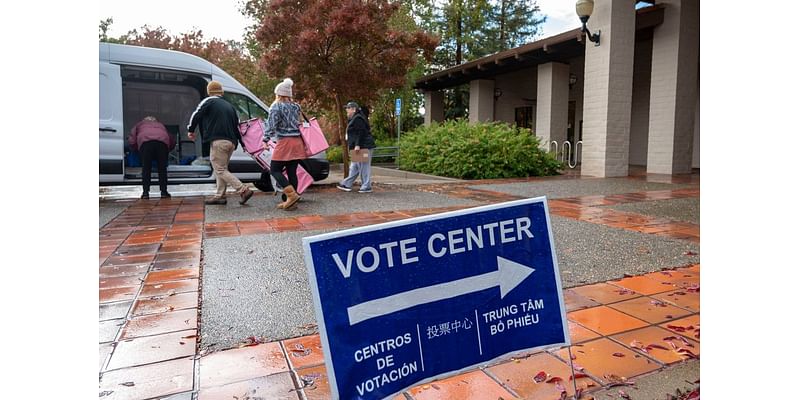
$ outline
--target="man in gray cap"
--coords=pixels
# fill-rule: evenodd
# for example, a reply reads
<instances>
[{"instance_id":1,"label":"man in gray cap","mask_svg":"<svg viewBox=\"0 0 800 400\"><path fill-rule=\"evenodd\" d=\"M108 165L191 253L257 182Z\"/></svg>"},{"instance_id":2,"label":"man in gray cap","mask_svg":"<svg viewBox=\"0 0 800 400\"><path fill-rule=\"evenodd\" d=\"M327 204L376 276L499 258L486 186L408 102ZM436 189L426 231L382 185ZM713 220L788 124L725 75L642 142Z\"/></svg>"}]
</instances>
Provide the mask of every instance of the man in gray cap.
<instances>
[{"instance_id":1,"label":"man in gray cap","mask_svg":"<svg viewBox=\"0 0 800 400\"><path fill-rule=\"evenodd\" d=\"M373 149L376 147L374 139L372 135L366 113L367 110L361 109L356 102L351 101L346 104L345 108L348 116L348 123L346 132L348 145L348 149L358 151L362 149L368 149L369 156L367 160L363 162L357 162L351 161L349 171L349 176L347 177L337 185L338 189L348 192L352 191L352 186L354 182L359 175L361 176L361 185L358 193L368 193L372 192L371 178L371 162Z\"/></svg>"}]
</instances>

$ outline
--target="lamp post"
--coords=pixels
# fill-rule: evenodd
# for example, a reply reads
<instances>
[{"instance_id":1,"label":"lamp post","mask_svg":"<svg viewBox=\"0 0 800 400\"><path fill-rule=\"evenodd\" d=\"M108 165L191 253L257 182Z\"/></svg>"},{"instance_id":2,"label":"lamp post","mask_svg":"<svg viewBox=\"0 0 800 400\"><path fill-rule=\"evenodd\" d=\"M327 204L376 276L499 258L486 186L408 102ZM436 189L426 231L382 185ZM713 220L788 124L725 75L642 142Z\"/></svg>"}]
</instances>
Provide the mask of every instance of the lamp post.
<instances>
[{"instance_id":1,"label":"lamp post","mask_svg":"<svg viewBox=\"0 0 800 400\"><path fill-rule=\"evenodd\" d=\"M600 45L600 29L596 34L592 34L588 29L586 25L592 13L594 5L594 0L578 0L576 3L576 12L580 19L582 23L582 31L586 33L587 37L591 42L595 43L595 47Z\"/></svg>"}]
</instances>

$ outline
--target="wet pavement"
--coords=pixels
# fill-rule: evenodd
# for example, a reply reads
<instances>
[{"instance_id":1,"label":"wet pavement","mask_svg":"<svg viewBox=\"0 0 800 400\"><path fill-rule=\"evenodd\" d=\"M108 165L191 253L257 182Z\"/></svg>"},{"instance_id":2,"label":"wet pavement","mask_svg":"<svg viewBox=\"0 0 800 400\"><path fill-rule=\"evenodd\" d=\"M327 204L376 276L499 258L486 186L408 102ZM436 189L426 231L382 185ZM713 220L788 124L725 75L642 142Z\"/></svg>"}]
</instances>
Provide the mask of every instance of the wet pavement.
<instances>
[{"instance_id":1,"label":"wet pavement","mask_svg":"<svg viewBox=\"0 0 800 400\"><path fill-rule=\"evenodd\" d=\"M213 185L171 185L172 199L138 200L139 188L100 188L100 399L209 399L216 398L329 399L326 373L300 245L302 236L540 195L547 195L570 325L573 356L585 375L576 381L585 398L619 394L618 379L626 381L621 388L633 399L662 397L699 379L699 267L699 175L580 179L574 176L465 182L421 176L386 176L376 179L374 194L341 193L330 184L313 185L295 212L276 212L277 198L259 192L247 205L205 206L201 195L213 192ZM565 348L523 355L408 390L397 399L559 398L559 386L551 383L536 384L531 378L539 371L569 379L569 355ZM563 386L570 395L574 392L571 384Z\"/></svg>"}]
</instances>

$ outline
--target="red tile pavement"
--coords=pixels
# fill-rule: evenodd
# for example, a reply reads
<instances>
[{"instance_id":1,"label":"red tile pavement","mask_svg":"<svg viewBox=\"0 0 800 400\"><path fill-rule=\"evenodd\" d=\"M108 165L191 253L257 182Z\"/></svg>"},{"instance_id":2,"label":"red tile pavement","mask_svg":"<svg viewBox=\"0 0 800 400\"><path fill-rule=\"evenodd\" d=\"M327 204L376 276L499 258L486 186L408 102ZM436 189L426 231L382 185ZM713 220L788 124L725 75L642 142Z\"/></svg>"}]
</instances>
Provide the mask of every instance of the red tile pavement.
<instances>
[{"instance_id":1,"label":"red tile pavement","mask_svg":"<svg viewBox=\"0 0 800 400\"><path fill-rule=\"evenodd\" d=\"M126 339L145 336L154 335L197 328L197 309L188 309L186 310L172 311L130 318L126 324L122 331L121 339Z\"/></svg>"},{"instance_id":2,"label":"red tile pavement","mask_svg":"<svg viewBox=\"0 0 800 400\"><path fill-rule=\"evenodd\" d=\"M607 306L600 306L571 312L566 315L568 319L603 335L607 335L643 327L648 325L645 321L635 318Z\"/></svg>"},{"instance_id":3,"label":"red tile pavement","mask_svg":"<svg viewBox=\"0 0 800 400\"><path fill-rule=\"evenodd\" d=\"M417 386L408 390L414 399L420 400L435 399L488 399L511 398L512 394L483 372L484 371L476 370L440 380L434 381L429 384Z\"/></svg>"},{"instance_id":4,"label":"red tile pavement","mask_svg":"<svg viewBox=\"0 0 800 400\"><path fill-rule=\"evenodd\" d=\"M561 392L560 387L564 388L569 396L574 395L575 390L571 380L572 370L568 364L547 353L539 353L526 358L507 362L487 368L487 371L497 377L498 381L510 388L520 397L527 399L559 399ZM596 382L588 377L582 377L577 380L578 389L585 388L598 387ZM533 379L540 372L544 372L546 377L544 382L537 382Z\"/></svg>"},{"instance_id":5,"label":"red tile pavement","mask_svg":"<svg viewBox=\"0 0 800 400\"><path fill-rule=\"evenodd\" d=\"M611 375L628 378L653 371L663 366L656 362L652 361L627 347L617 343L607 338L602 338L573 346L572 350L573 362L579 364L583 369L587 373L604 384L609 383ZM554 353L563 360L570 360L568 349L561 349Z\"/></svg>"},{"instance_id":6,"label":"red tile pavement","mask_svg":"<svg viewBox=\"0 0 800 400\"><path fill-rule=\"evenodd\" d=\"M99 391L102 400L134 400L154 398L193 390L194 362L190 357L181 359L163 362L142 366L122 369L106 372L101 375Z\"/></svg>"},{"instance_id":7,"label":"red tile pavement","mask_svg":"<svg viewBox=\"0 0 800 400\"><path fill-rule=\"evenodd\" d=\"M201 356L196 353L199 278L202 238L221 237L291 231L346 228L465 208L464 206L323 216L294 216L277 219L204 224L202 198L188 198L157 201L136 201L100 231L100 301L106 305L108 319L101 323L101 339L112 341L100 344L100 392L103 399L143 399L196 391L199 399L259 397L284 399L322 399L330 397L319 335L314 335L217 352ZM564 290L575 368L585 375L577 381L583 393L591 393L617 376L631 378L699 355L699 285L700 265L696 265ZM565 379L564 389L571 394L569 354L565 348L509 360L410 389L396 399L503 398L525 398L556 397L561 389L553 382L536 384L531 377L540 371ZM699 188L550 200L552 214L615 227L699 242L699 226L602 208L597 206L661 199L699 197ZM419 189L484 202L512 200L516 196L455 185L429 185ZM542 178L515 180L491 180L486 183L530 181ZM630 179L661 179L649 176ZM108 313L113 305L115 317ZM127 318L117 318L127 312Z\"/></svg>"},{"instance_id":8,"label":"red tile pavement","mask_svg":"<svg viewBox=\"0 0 800 400\"><path fill-rule=\"evenodd\" d=\"M195 355L196 336L196 330L188 330L166 334L118 341L116 345L113 357L105 370L111 370L152 363Z\"/></svg>"},{"instance_id":9,"label":"red tile pavement","mask_svg":"<svg viewBox=\"0 0 800 400\"><path fill-rule=\"evenodd\" d=\"M287 355L289 361L292 368L297 369L318 365L324 363L324 355L322 350L320 336L318 335L312 335L283 341L282 343Z\"/></svg>"},{"instance_id":10,"label":"red tile pavement","mask_svg":"<svg viewBox=\"0 0 800 400\"><path fill-rule=\"evenodd\" d=\"M263 344L218 352L199 358L199 385L201 389L237 382L289 371L287 361L278 342Z\"/></svg>"},{"instance_id":11,"label":"red tile pavement","mask_svg":"<svg viewBox=\"0 0 800 400\"><path fill-rule=\"evenodd\" d=\"M317 366L304 368L296 370L296 374L298 377L298 381L303 388L303 392L308 400L326 400L331 398L327 371L324 365L319 365Z\"/></svg>"},{"instance_id":12,"label":"red tile pavement","mask_svg":"<svg viewBox=\"0 0 800 400\"><path fill-rule=\"evenodd\" d=\"M198 400L246 399L293 400L299 399L291 373L285 372L277 374L250 379L225 385L208 388L200 389L198 393Z\"/></svg>"}]
</instances>

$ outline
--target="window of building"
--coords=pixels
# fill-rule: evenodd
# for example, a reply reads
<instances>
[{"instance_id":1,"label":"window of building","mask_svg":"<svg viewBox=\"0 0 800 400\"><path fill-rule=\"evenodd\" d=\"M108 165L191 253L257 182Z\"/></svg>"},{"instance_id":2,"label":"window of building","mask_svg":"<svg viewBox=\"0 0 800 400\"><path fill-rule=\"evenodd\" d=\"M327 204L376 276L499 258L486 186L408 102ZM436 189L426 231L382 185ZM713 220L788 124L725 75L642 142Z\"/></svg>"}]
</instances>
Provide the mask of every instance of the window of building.
<instances>
[{"instance_id":1,"label":"window of building","mask_svg":"<svg viewBox=\"0 0 800 400\"><path fill-rule=\"evenodd\" d=\"M527 106L523 107L515 107L515 118L516 126L520 128L529 129L533 129L533 110L532 106Z\"/></svg>"}]
</instances>

